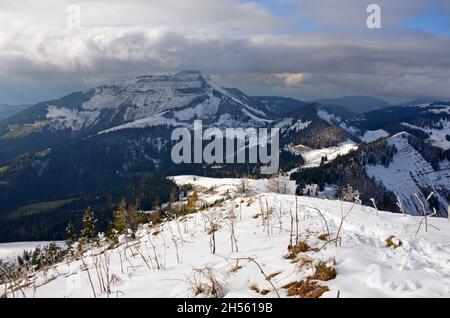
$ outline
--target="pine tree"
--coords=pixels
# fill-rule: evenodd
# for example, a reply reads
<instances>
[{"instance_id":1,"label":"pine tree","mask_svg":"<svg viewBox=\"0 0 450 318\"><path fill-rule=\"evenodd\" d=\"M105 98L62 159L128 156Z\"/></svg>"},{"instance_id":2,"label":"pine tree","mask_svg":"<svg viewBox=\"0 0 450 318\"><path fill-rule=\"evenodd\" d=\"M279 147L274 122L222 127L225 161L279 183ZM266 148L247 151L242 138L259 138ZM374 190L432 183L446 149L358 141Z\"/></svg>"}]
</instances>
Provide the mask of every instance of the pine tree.
<instances>
[{"instance_id":1,"label":"pine tree","mask_svg":"<svg viewBox=\"0 0 450 318\"><path fill-rule=\"evenodd\" d=\"M140 204L136 203L135 204L131 204L128 206L126 215L127 217L127 226L134 232L137 230L142 219L141 217L141 213L139 210L139 205Z\"/></svg>"},{"instance_id":2,"label":"pine tree","mask_svg":"<svg viewBox=\"0 0 450 318\"><path fill-rule=\"evenodd\" d=\"M40 246L37 246L34 250L31 256L31 264L37 269L39 269L41 265L41 250Z\"/></svg>"},{"instance_id":3,"label":"pine tree","mask_svg":"<svg viewBox=\"0 0 450 318\"><path fill-rule=\"evenodd\" d=\"M96 232L95 228L97 221L94 217L94 212L89 208L87 209L86 209L84 213L82 223L83 221L83 228L81 232L81 238L82 238L87 242L92 242L96 236Z\"/></svg>"},{"instance_id":4,"label":"pine tree","mask_svg":"<svg viewBox=\"0 0 450 318\"><path fill-rule=\"evenodd\" d=\"M178 197L177 191L175 187L173 187L169 195L169 200L168 209L172 211L173 205L177 201L177 195ZM158 207L159 209L159 206Z\"/></svg>"},{"instance_id":5,"label":"pine tree","mask_svg":"<svg viewBox=\"0 0 450 318\"><path fill-rule=\"evenodd\" d=\"M119 203L116 210L113 213L113 219L112 224L114 229L120 234L122 234L127 228L127 218L126 214L127 214L126 208L127 204L125 200L123 198Z\"/></svg>"},{"instance_id":6,"label":"pine tree","mask_svg":"<svg viewBox=\"0 0 450 318\"><path fill-rule=\"evenodd\" d=\"M156 197L153 203L153 210L157 211L158 210L160 209L161 201L160 203L159 197ZM169 207L171 207L171 203L169 200Z\"/></svg>"},{"instance_id":7,"label":"pine tree","mask_svg":"<svg viewBox=\"0 0 450 318\"><path fill-rule=\"evenodd\" d=\"M66 228L66 244L69 248L76 240L76 238L75 229L72 223L73 222L69 222Z\"/></svg>"}]
</instances>

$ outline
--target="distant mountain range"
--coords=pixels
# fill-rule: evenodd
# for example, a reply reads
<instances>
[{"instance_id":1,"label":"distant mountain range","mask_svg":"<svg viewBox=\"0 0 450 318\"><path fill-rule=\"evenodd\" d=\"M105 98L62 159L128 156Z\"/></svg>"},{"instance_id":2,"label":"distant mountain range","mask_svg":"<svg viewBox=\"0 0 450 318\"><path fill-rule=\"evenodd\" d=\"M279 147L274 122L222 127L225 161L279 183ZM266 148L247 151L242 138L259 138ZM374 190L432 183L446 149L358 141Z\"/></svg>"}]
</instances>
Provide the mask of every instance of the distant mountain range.
<instances>
[{"instance_id":1,"label":"distant mountain range","mask_svg":"<svg viewBox=\"0 0 450 318\"><path fill-rule=\"evenodd\" d=\"M345 108L347 111L358 114L361 114L366 112L391 106L391 104L386 101L382 99L377 98L368 96L347 96L339 98L331 99L327 99L315 100L315 102L331 107L337 106Z\"/></svg>"},{"instance_id":2,"label":"distant mountain range","mask_svg":"<svg viewBox=\"0 0 450 318\"><path fill-rule=\"evenodd\" d=\"M300 188L309 183L334 185L339 189L349 184L361 190L363 202L371 205L371 197L375 198L381 208L399 212L395 202L398 195L410 214L418 214L419 203L412 201L415 190L422 199L432 191L438 196L431 204L443 217L450 201L450 162L450 104L446 102L434 102L423 105L392 106L383 101L367 97L352 97L318 103L307 103L290 98L250 96L237 89L221 87L199 72L183 72L175 74L138 77L73 93L59 99L38 103L0 122L0 240L23 240L60 239L66 223L88 206L100 211L104 222L121 196L139 201L143 209L151 209L153 201L166 201L172 185L157 173L163 172L168 175L193 174L223 177L249 174L258 175L258 165L177 165L172 162L170 154L174 142L169 138L174 127L192 128L194 120L201 119L206 127L230 128L235 127L279 127L281 132L280 166L283 170L300 169L300 173L295 176ZM303 170L304 157L291 149L305 147L318 150L339 147L344 143L355 145L359 152L344 154L333 160L324 156L321 167ZM401 183L409 187L397 188L390 182L390 174L408 179ZM371 111L360 114L360 106ZM440 181L429 182L429 177Z\"/></svg>"}]
</instances>

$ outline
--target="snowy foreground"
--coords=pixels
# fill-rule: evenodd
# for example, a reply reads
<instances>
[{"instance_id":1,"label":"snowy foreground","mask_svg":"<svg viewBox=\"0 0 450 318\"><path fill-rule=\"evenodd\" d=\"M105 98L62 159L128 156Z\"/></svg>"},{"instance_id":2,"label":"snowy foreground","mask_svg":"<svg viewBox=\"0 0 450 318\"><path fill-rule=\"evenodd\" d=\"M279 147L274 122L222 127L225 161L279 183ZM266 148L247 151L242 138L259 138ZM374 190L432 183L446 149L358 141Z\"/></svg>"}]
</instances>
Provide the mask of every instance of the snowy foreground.
<instances>
[{"instance_id":1,"label":"snowy foreground","mask_svg":"<svg viewBox=\"0 0 450 318\"><path fill-rule=\"evenodd\" d=\"M206 297L212 294L207 287L215 284L220 297L288 297L287 284L304 280L314 275L317 264L323 263L336 270L336 278L318 283L329 288L321 297L450 297L450 222L446 219L430 218L427 233L424 224L416 237L421 218L377 211L372 208L335 201L270 193L266 193L266 182L262 180L248 181L253 192L243 198L234 192L240 181L236 179L219 179L185 176L174 178L180 184L192 183L199 194L200 201L216 204L195 214L153 227L143 227L137 234L137 239L124 241L118 246L112 246L107 250L96 248L86 253L82 259L63 263L29 277L14 293L15 297L69 297L98 297ZM294 244L297 237L295 220L296 200L298 208L299 241L307 243L309 250L287 258L292 229ZM349 212L340 232L341 247L334 242L325 245L323 236L327 234L327 223L331 238L336 237L341 219L341 213ZM218 224L215 234L216 254L211 253L211 224ZM234 224L236 240L231 239ZM216 203L220 198L228 198L222 203Z\"/></svg>"}]
</instances>

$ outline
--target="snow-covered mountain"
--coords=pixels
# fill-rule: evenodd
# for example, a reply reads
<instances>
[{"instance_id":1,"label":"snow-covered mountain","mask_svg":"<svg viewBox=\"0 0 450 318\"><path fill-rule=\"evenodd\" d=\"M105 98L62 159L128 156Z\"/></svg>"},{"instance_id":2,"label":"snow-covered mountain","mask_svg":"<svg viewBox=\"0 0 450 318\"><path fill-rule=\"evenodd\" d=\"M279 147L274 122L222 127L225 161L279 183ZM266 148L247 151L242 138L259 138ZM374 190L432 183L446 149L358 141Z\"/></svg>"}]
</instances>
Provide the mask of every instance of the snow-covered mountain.
<instances>
[{"instance_id":1,"label":"snow-covered mountain","mask_svg":"<svg viewBox=\"0 0 450 318\"><path fill-rule=\"evenodd\" d=\"M257 104L244 95L234 94L229 90L220 87L199 72L190 71L166 75L142 76L70 94L57 100L42 102L18 114L0 122L0 161L10 159L25 152L36 152L66 142L71 139L130 128L145 128L159 126L190 126L195 119L202 119L205 126L210 125L221 127L261 127L271 122L269 113L259 109Z\"/></svg>"},{"instance_id":2,"label":"snow-covered mountain","mask_svg":"<svg viewBox=\"0 0 450 318\"><path fill-rule=\"evenodd\" d=\"M430 212L435 207L439 216L446 216L447 209L450 205L450 162L448 157L443 157L434 164L428 160L420 150L412 144L418 139L404 132L395 135L387 139L388 144L394 146L397 151L392 160L387 166L379 164L375 165L367 165L366 170L369 177L373 178L379 182L389 191L393 192L400 200L404 210L409 214L416 215L422 215L423 211L422 202ZM426 203L427 196L432 193L433 205Z\"/></svg>"},{"instance_id":3,"label":"snow-covered mountain","mask_svg":"<svg viewBox=\"0 0 450 318\"><path fill-rule=\"evenodd\" d=\"M72 94L55 101L44 102L35 106L32 111L7 121L2 126L10 125L10 135L17 136L18 132L23 126L33 127L41 129L46 128L51 131L69 130L74 134L86 131L93 132L105 129L115 129L156 125L177 125L200 118L207 122L221 123L234 126L241 123L256 125L260 125L267 121L266 113L253 107L249 101L232 94L217 85L198 72L182 72L173 75L143 76L89 89L82 92ZM11 127L14 123L22 127ZM28 134L36 130L29 129ZM7 133L3 138L9 138ZM20 119L27 117L24 121ZM18 123L13 122L18 119Z\"/></svg>"}]
</instances>

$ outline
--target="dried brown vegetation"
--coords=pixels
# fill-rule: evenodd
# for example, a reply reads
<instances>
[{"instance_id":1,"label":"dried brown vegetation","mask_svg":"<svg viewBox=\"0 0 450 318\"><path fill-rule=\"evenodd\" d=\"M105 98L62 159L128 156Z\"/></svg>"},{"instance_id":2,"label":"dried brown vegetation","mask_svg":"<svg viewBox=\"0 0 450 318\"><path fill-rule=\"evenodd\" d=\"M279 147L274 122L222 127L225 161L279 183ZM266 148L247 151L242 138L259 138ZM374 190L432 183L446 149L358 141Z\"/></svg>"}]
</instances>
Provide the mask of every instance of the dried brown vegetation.
<instances>
[{"instance_id":1,"label":"dried brown vegetation","mask_svg":"<svg viewBox=\"0 0 450 318\"><path fill-rule=\"evenodd\" d=\"M295 259L299 253L304 253L310 250L311 249L309 245L305 242L307 241L301 241L296 244L297 245L291 246L289 246L288 249L289 253L285 256L283 257L286 259Z\"/></svg>"},{"instance_id":2,"label":"dried brown vegetation","mask_svg":"<svg viewBox=\"0 0 450 318\"><path fill-rule=\"evenodd\" d=\"M314 275L309 278L322 281L328 281L336 278L336 270L333 268L326 265L327 264L322 262L315 266L315 271Z\"/></svg>"},{"instance_id":3,"label":"dried brown vegetation","mask_svg":"<svg viewBox=\"0 0 450 318\"><path fill-rule=\"evenodd\" d=\"M263 295L267 295L271 291L267 289L263 289L259 288L257 284L253 283L249 286L249 289L259 294Z\"/></svg>"},{"instance_id":4,"label":"dried brown vegetation","mask_svg":"<svg viewBox=\"0 0 450 318\"><path fill-rule=\"evenodd\" d=\"M399 242L394 242L395 237L396 236L392 235L385 240L386 246L386 247L394 249L396 249L402 246L402 242L399 240L395 240Z\"/></svg>"},{"instance_id":5,"label":"dried brown vegetation","mask_svg":"<svg viewBox=\"0 0 450 318\"><path fill-rule=\"evenodd\" d=\"M271 280L282 273L281 271L277 271L279 272L275 272L271 274L269 274L266 278L266 280L270 281Z\"/></svg>"},{"instance_id":6,"label":"dried brown vegetation","mask_svg":"<svg viewBox=\"0 0 450 318\"><path fill-rule=\"evenodd\" d=\"M224 295L223 286L225 285L218 279L216 275L211 268L206 267L201 269L194 269L193 273L189 281L190 284L195 296L202 295L206 297L217 298L222 298Z\"/></svg>"},{"instance_id":7,"label":"dried brown vegetation","mask_svg":"<svg viewBox=\"0 0 450 318\"><path fill-rule=\"evenodd\" d=\"M316 282L308 279L297 282L293 282L286 285L281 288L287 289L287 295L290 297L298 296L302 298L318 298L322 296L325 292L329 291L329 287L320 285Z\"/></svg>"}]
</instances>

